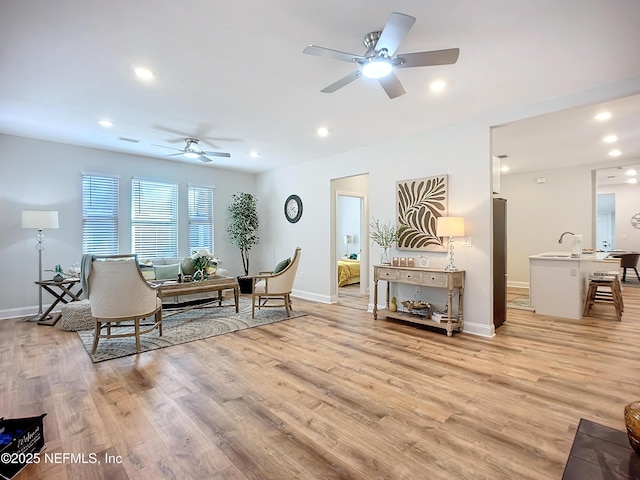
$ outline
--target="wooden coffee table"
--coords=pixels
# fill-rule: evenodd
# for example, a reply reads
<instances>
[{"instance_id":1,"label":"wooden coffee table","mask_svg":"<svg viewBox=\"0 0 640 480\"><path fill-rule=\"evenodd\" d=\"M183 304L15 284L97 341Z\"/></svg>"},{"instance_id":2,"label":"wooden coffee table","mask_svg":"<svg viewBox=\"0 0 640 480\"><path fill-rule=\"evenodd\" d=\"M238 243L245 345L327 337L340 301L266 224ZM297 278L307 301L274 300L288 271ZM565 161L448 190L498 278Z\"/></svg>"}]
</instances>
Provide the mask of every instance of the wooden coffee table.
<instances>
[{"instance_id":1,"label":"wooden coffee table","mask_svg":"<svg viewBox=\"0 0 640 480\"><path fill-rule=\"evenodd\" d=\"M234 294L235 310L237 314L239 311L239 286L236 277L214 276L203 281L191 282L166 282L162 283L158 292L158 296L162 298L203 293L216 292L218 293L217 297L206 303L190 306L162 316L166 317L193 309L210 307L212 303L218 302L218 306L222 306L223 294L223 290L233 290Z\"/></svg>"}]
</instances>

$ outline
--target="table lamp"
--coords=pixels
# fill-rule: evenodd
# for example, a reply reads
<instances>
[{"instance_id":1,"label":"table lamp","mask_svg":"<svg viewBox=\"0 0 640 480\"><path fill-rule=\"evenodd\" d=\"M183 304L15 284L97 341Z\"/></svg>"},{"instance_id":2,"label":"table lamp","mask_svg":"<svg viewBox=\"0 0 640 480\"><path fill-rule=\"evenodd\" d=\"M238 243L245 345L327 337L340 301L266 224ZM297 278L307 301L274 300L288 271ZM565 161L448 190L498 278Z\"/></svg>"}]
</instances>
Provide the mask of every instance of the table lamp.
<instances>
[{"instance_id":1,"label":"table lamp","mask_svg":"<svg viewBox=\"0 0 640 480\"><path fill-rule=\"evenodd\" d=\"M37 242L35 247L38 252L39 266L39 272L38 281L42 283L42 250L44 250L44 238L43 229L55 229L59 228L58 215L58 211L40 211L28 210L22 212L22 228L29 229L38 229L36 237ZM39 308L38 313L30 318L29 320L35 319L42 315L42 289L39 285Z\"/></svg>"},{"instance_id":2,"label":"table lamp","mask_svg":"<svg viewBox=\"0 0 640 480\"><path fill-rule=\"evenodd\" d=\"M349 246L353 241L353 236L351 235L344 235L344 244L347 246L346 255L344 256L348 257L349 255Z\"/></svg>"},{"instance_id":3,"label":"table lamp","mask_svg":"<svg viewBox=\"0 0 640 480\"><path fill-rule=\"evenodd\" d=\"M464 217L438 217L436 227L436 235L440 237L449 237L449 262L444 271L456 271L457 269L454 264L454 252L453 237L457 236L460 237L465 235L464 230Z\"/></svg>"}]
</instances>

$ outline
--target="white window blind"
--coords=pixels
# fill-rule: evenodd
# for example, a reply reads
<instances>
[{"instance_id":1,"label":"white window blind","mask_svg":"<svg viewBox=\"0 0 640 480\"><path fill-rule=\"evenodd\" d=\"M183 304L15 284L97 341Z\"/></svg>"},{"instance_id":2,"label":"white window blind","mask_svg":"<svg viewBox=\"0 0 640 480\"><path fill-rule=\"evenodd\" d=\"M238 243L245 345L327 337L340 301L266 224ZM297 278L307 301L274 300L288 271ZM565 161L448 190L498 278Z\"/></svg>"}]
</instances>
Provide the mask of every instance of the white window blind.
<instances>
[{"instance_id":1,"label":"white window blind","mask_svg":"<svg viewBox=\"0 0 640 480\"><path fill-rule=\"evenodd\" d=\"M82 174L82 209L83 253L99 254L105 255L118 253L118 215L119 179L116 177Z\"/></svg>"},{"instance_id":2,"label":"white window blind","mask_svg":"<svg viewBox=\"0 0 640 480\"><path fill-rule=\"evenodd\" d=\"M213 237L213 188L211 187L190 185L188 189L189 232L189 246L190 252L201 249L206 249L212 253L214 252Z\"/></svg>"},{"instance_id":3,"label":"white window blind","mask_svg":"<svg viewBox=\"0 0 640 480\"><path fill-rule=\"evenodd\" d=\"M177 243L178 203L178 185L143 180L134 178L132 182L132 248L134 253L143 258L154 257L177 257L178 249Z\"/></svg>"}]
</instances>

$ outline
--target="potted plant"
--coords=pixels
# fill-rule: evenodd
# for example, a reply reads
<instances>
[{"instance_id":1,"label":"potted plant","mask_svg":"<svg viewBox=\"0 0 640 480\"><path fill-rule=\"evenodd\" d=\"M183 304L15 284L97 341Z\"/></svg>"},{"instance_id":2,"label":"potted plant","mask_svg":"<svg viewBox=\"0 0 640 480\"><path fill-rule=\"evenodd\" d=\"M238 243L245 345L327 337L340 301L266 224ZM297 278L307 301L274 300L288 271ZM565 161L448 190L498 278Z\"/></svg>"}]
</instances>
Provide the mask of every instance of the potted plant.
<instances>
[{"instance_id":1,"label":"potted plant","mask_svg":"<svg viewBox=\"0 0 640 480\"><path fill-rule=\"evenodd\" d=\"M389 251L392 245L397 242L402 230L406 227L401 226L397 228L392 223L385 224L381 224L380 221L372 217L372 220L370 224L370 236L371 240L382 248L381 260L381 264L387 265L391 264L389 257Z\"/></svg>"},{"instance_id":2,"label":"potted plant","mask_svg":"<svg viewBox=\"0 0 640 480\"><path fill-rule=\"evenodd\" d=\"M45 271L55 272L55 274L53 278L53 281L58 282L62 282L64 279L64 273L62 268L60 264L56 264L53 270L50 269Z\"/></svg>"},{"instance_id":3,"label":"potted plant","mask_svg":"<svg viewBox=\"0 0 640 480\"><path fill-rule=\"evenodd\" d=\"M255 232L259 226L259 221L257 211L257 199L255 195L248 193L237 193L232 195L232 201L228 208L229 223L226 230L229 236L231 243L240 249L242 257L244 272L244 276L238 276L239 287L242 293L251 293L252 289L252 278L249 274L249 252L253 246L259 243L259 238Z\"/></svg>"}]
</instances>

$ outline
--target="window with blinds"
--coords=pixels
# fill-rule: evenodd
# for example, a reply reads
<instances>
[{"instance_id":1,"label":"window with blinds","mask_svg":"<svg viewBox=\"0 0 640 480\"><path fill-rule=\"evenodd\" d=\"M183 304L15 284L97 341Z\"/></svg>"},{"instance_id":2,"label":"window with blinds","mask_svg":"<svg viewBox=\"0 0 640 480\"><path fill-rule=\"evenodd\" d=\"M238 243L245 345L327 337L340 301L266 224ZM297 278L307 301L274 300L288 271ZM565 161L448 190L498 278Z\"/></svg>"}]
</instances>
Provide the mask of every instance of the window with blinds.
<instances>
[{"instance_id":1,"label":"window with blinds","mask_svg":"<svg viewBox=\"0 0 640 480\"><path fill-rule=\"evenodd\" d=\"M118 232L119 178L89 174L82 174L82 217L83 253L102 255L118 254Z\"/></svg>"},{"instance_id":2,"label":"window with blinds","mask_svg":"<svg viewBox=\"0 0 640 480\"><path fill-rule=\"evenodd\" d=\"M190 185L188 189L189 232L189 248L191 252L201 249L206 249L212 253L214 252L213 237L213 188L211 187Z\"/></svg>"},{"instance_id":3,"label":"window with blinds","mask_svg":"<svg viewBox=\"0 0 640 480\"><path fill-rule=\"evenodd\" d=\"M140 258L159 257L178 257L177 237L178 227L178 185L143 180L134 178L132 182L132 249Z\"/></svg>"}]
</instances>

